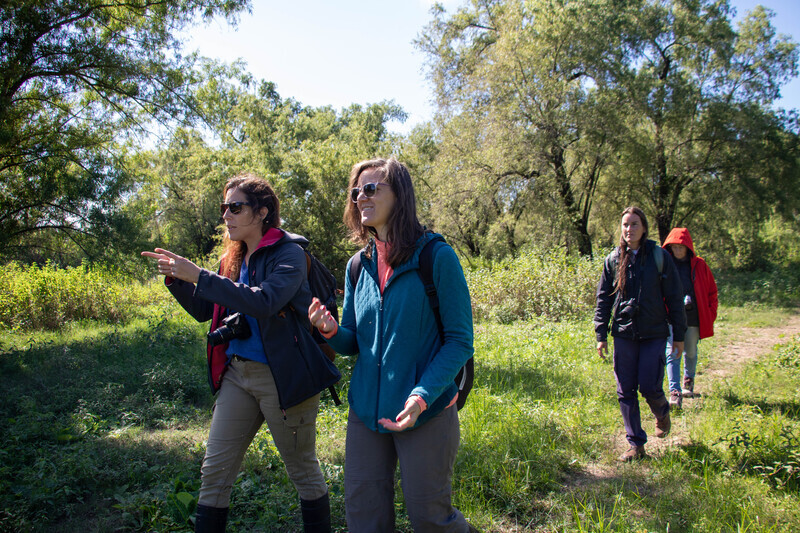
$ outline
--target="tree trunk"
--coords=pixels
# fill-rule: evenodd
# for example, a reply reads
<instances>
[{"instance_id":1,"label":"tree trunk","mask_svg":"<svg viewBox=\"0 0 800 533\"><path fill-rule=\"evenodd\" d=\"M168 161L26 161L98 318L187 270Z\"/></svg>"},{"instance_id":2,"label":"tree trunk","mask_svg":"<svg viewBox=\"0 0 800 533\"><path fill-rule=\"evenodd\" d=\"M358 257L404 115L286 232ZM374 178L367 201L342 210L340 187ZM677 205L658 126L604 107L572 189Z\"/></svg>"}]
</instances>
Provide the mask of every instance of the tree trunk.
<instances>
[{"instance_id":1,"label":"tree trunk","mask_svg":"<svg viewBox=\"0 0 800 533\"><path fill-rule=\"evenodd\" d=\"M592 257L592 248L591 239L588 233L588 222L581 214L579 207L576 202L569 177L566 170L563 152L563 148L559 145L554 143L551 147L551 162L554 169L558 192L563 206L568 217L570 227L577 239L579 255L588 257Z\"/></svg>"}]
</instances>

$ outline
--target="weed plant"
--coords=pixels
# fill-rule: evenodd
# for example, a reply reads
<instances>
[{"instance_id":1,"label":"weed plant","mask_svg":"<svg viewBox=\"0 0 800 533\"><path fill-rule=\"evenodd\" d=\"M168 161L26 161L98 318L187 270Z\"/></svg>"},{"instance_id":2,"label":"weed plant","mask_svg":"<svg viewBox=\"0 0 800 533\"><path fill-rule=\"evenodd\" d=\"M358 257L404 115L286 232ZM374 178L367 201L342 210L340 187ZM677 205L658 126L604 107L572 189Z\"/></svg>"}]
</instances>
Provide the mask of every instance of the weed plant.
<instances>
[{"instance_id":1,"label":"weed plant","mask_svg":"<svg viewBox=\"0 0 800 533\"><path fill-rule=\"evenodd\" d=\"M767 268L753 271L735 270L728 270L714 271L717 283L726 289L720 293L720 302L727 306L740 306L750 304L759 304L777 307L795 307L800 306L800 263L791 263L787 265L773 265Z\"/></svg>"},{"instance_id":2,"label":"weed plant","mask_svg":"<svg viewBox=\"0 0 800 533\"><path fill-rule=\"evenodd\" d=\"M120 323L139 315L139 310L147 304L166 300L167 296L163 290L153 290L154 282L142 283L109 266L92 266L82 265L77 267L59 268L50 263L41 266L33 265L23 266L12 261L0 269L0 327L10 329L53 329L62 327L69 322L89 319L112 323Z\"/></svg>"},{"instance_id":3,"label":"weed plant","mask_svg":"<svg viewBox=\"0 0 800 533\"><path fill-rule=\"evenodd\" d=\"M596 289L604 259L599 256L594 260L568 255L564 249L543 250L530 249L512 258L508 258L474 269L468 269L465 273L470 290L474 318L479 321L490 320L505 324L520 319L527 320L542 317L552 320L568 320L586 316L594 306Z\"/></svg>"}]
</instances>

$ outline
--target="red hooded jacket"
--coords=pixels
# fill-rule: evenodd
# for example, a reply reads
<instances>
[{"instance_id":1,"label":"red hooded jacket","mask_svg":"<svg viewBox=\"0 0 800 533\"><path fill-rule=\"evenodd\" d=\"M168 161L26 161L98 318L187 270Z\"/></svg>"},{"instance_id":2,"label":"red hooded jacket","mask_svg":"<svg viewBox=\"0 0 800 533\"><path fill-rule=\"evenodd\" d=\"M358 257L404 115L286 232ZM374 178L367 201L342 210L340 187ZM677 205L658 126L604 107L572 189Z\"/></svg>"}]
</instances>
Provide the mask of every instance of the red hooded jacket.
<instances>
[{"instance_id":1,"label":"red hooded jacket","mask_svg":"<svg viewBox=\"0 0 800 533\"><path fill-rule=\"evenodd\" d=\"M717 317L718 301L718 291L714 277L706 262L695 254L692 238L687 228L674 228L663 243L662 247L669 252L668 246L672 244L682 244L688 247L690 255L691 276L693 281L699 320L699 331L701 339L713 336L713 324Z\"/></svg>"}]
</instances>

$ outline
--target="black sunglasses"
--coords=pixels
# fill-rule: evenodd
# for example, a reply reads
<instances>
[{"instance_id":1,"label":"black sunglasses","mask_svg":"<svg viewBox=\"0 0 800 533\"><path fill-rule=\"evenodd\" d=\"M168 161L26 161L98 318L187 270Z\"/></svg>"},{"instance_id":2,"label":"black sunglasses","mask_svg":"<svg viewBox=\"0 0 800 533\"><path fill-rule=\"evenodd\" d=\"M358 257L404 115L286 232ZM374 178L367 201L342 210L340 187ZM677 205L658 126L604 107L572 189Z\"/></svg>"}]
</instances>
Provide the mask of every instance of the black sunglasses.
<instances>
[{"instance_id":1,"label":"black sunglasses","mask_svg":"<svg viewBox=\"0 0 800 533\"><path fill-rule=\"evenodd\" d=\"M362 191L367 198L372 198L375 194L377 190L378 185L386 185L383 183L375 183L373 182L364 184L361 188L357 187L352 188L350 197L353 202L356 203L359 195Z\"/></svg>"},{"instance_id":2,"label":"black sunglasses","mask_svg":"<svg viewBox=\"0 0 800 533\"><path fill-rule=\"evenodd\" d=\"M220 210L221 216L224 216L226 211L229 209L232 214L236 215L240 214L244 206L252 206L252 204L248 202L232 202L228 203L220 203Z\"/></svg>"}]
</instances>

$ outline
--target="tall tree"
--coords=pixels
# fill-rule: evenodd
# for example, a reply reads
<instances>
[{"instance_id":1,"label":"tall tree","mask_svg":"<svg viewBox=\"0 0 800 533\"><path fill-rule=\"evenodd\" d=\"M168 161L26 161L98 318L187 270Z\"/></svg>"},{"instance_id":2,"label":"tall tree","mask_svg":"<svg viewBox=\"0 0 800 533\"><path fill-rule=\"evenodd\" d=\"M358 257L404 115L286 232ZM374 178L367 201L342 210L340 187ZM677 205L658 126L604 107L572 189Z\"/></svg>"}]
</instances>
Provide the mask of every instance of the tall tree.
<instances>
[{"instance_id":1,"label":"tall tree","mask_svg":"<svg viewBox=\"0 0 800 533\"><path fill-rule=\"evenodd\" d=\"M476 0L450 17L440 8L434 11L435 18L416 43L429 55L431 77L435 85L443 146L440 179L451 179L471 203L481 202L485 208L476 210L478 218L460 227L470 233L487 231L504 237L509 252L530 236L517 230L538 210L537 219L547 218L564 244L573 245L582 255L591 255L592 247L588 226L595 189L615 143L613 103L598 89L597 66L617 43L613 39L620 21L612 3L586 0ZM464 235L465 243L472 252L478 252L472 236ZM451 208L459 208L465 204L451 198ZM464 214L445 209L461 218ZM463 187L471 183L480 188Z\"/></svg>"},{"instance_id":2,"label":"tall tree","mask_svg":"<svg viewBox=\"0 0 800 533\"><path fill-rule=\"evenodd\" d=\"M129 184L117 147L127 136L143 133L149 122L173 123L187 117L187 111L192 110L191 85L195 82L191 59L179 56L180 44L174 36L198 16L209 18L220 15L234 20L237 13L249 7L249 0L58 0L43 2L36 0L8 0L0 10L0 204L0 249L4 255L11 255L23 245L32 243L31 236L46 229L61 232L90 250L84 237L94 237L108 222L108 216Z\"/></svg>"},{"instance_id":3,"label":"tall tree","mask_svg":"<svg viewBox=\"0 0 800 533\"><path fill-rule=\"evenodd\" d=\"M778 98L781 85L797 74L798 50L788 36L777 36L769 21L771 13L759 5L734 30L730 21L732 9L726 0L649 0L628 12L629 22L624 29L623 61L607 65L608 84L621 90L629 112L626 122L627 138L617 169L619 179L641 194L655 213L655 221L660 238L664 239L677 220L685 222L711 202L726 203L728 195L740 193L756 181L770 181L780 187L779 172L765 173L751 163L762 159L770 147L762 140L765 133L787 126L769 106Z\"/></svg>"},{"instance_id":4,"label":"tall tree","mask_svg":"<svg viewBox=\"0 0 800 533\"><path fill-rule=\"evenodd\" d=\"M341 282L348 255L354 251L342 224L343 209L348 197L346 190L350 168L358 160L391 153L396 141L386 128L387 121L406 117L401 109L389 102L364 106L356 105L337 111L329 107L304 107L292 99L282 99L272 83L254 80L241 66L204 61L202 71L205 82L194 95L209 127L205 133L179 128L165 147L136 158L136 167L141 186L128 200L125 210L145 216L144 225L153 240L191 257L201 257L210 253L218 242L219 204L223 185L228 178L243 171L254 172L270 181L280 199L283 228L305 235L311 242L310 249L334 270Z\"/></svg>"}]
</instances>

